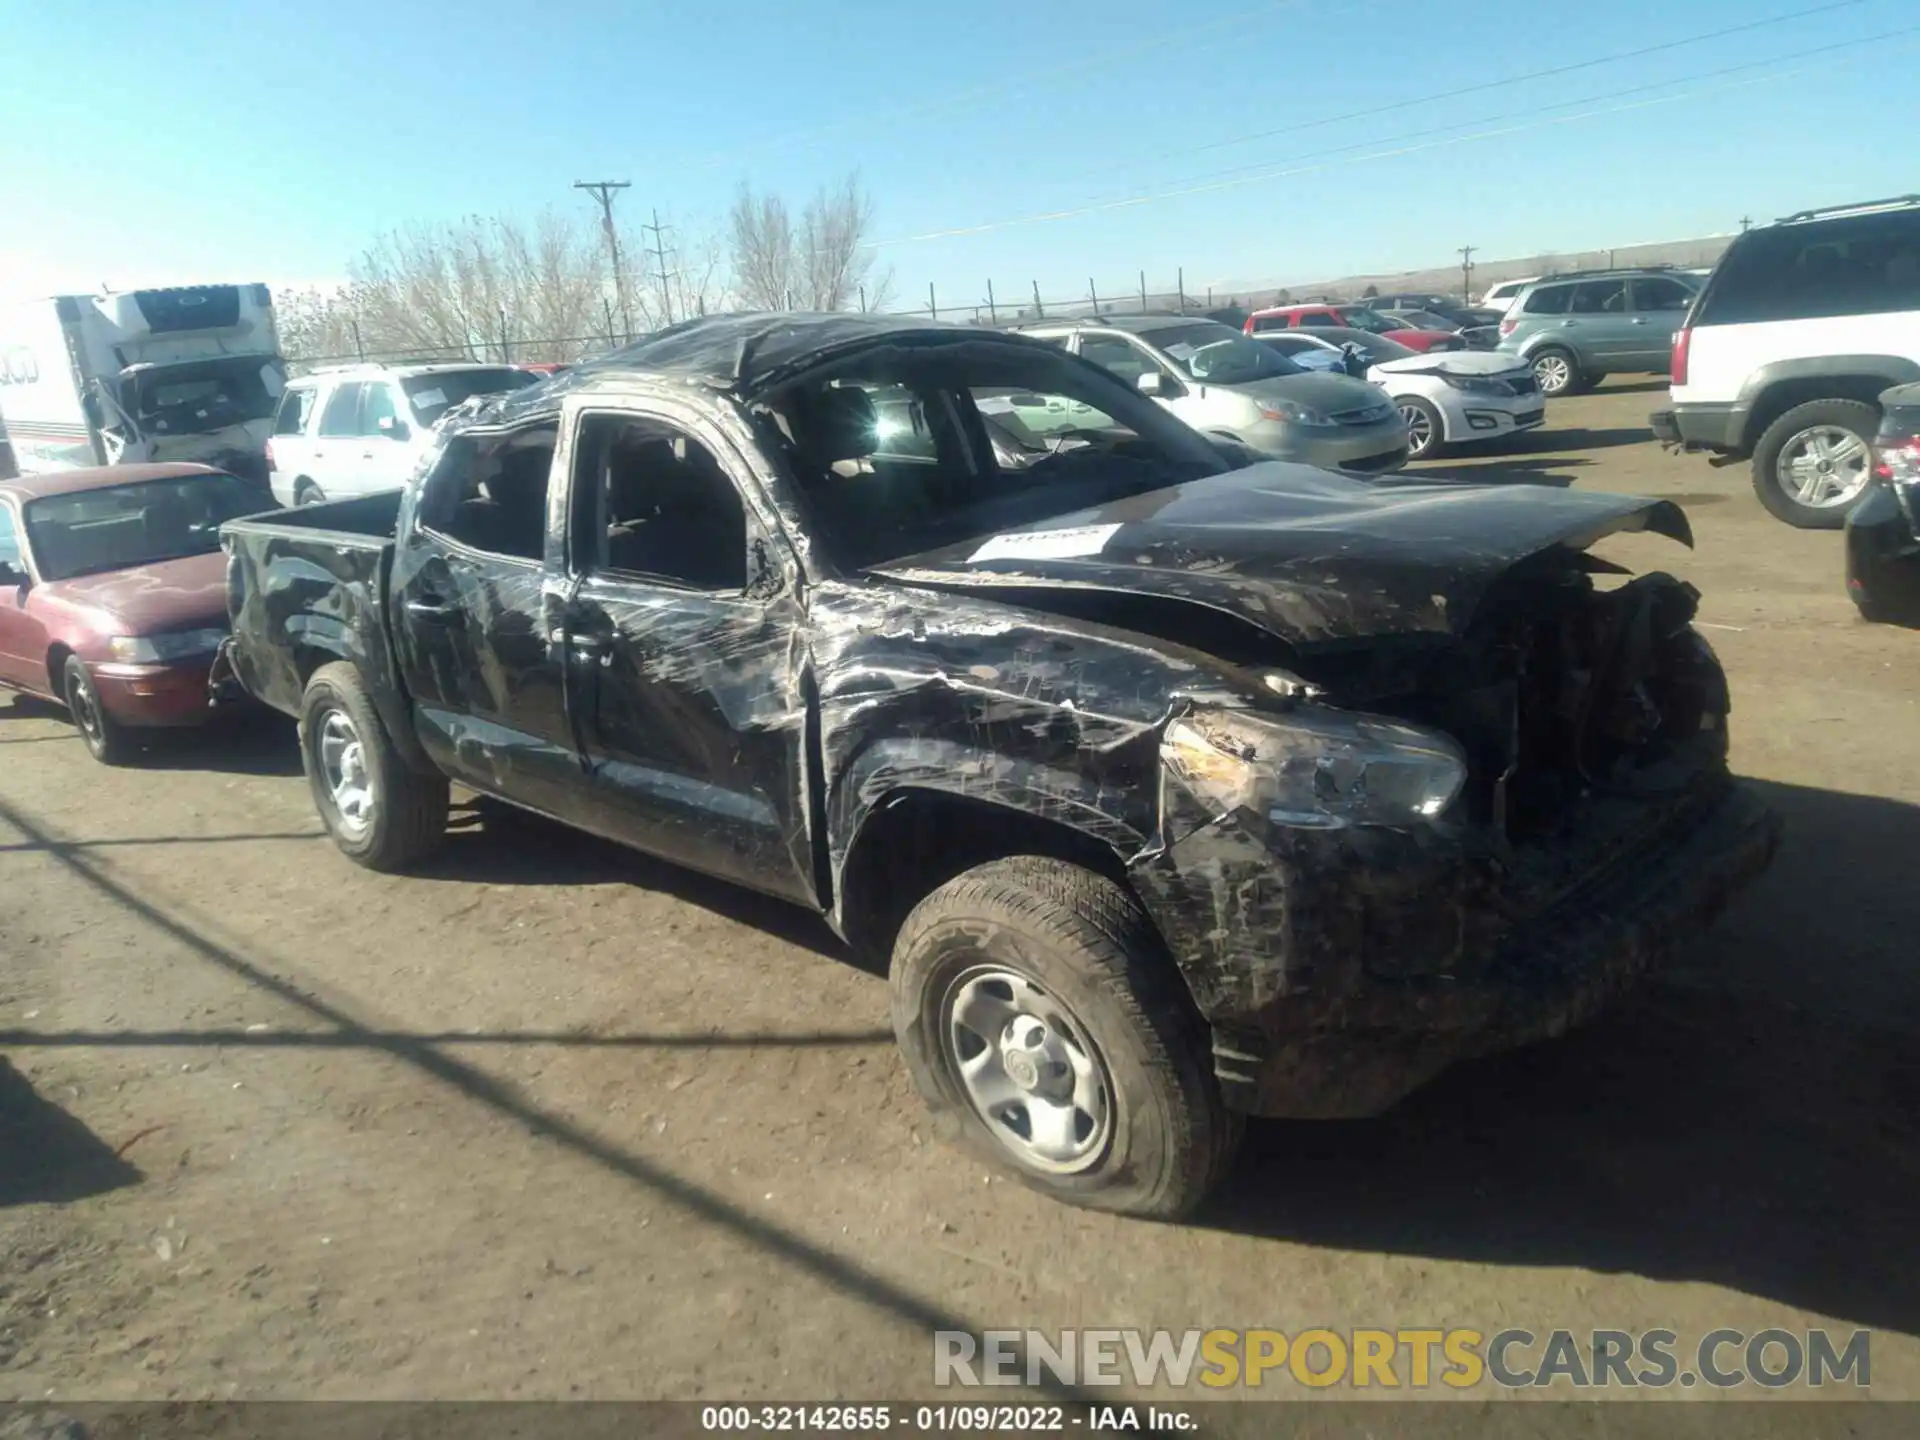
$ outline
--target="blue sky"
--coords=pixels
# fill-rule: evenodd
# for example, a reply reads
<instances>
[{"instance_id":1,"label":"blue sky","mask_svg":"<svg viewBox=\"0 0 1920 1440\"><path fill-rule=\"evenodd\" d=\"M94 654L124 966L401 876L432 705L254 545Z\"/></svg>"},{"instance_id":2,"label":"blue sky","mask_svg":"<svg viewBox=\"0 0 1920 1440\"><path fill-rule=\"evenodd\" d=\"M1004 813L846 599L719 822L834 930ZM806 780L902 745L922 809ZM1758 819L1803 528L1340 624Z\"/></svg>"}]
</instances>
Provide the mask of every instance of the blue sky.
<instances>
[{"instance_id":1,"label":"blue sky","mask_svg":"<svg viewBox=\"0 0 1920 1440\"><path fill-rule=\"evenodd\" d=\"M1920 189L1911 138L1920 131L1920 14L1909 0L1861 0L1698 43L1669 43L1811 9L1821 0L1513 0L1414 4L1369 0L1224 0L1206 9L1169 0L986 0L921 7L873 0L732 0L727 4L438 4L337 0L326 4L0 0L6 79L0 83L0 289L338 277L378 231L410 222L588 207L573 180L626 178L625 217L657 205L683 231L717 230L742 180L802 199L818 184L857 168L877 202L879 253L908 301L934 283L944 306L1021 293L1035 280L1050 297L1129 286L1144 266L1151 285L1297 280L1435 264L1470 243L1487 259L1721 232L1795 208ZM1535 72L1664 44L1660 52L1507 84Z\"/></svg>"}]
</instances>

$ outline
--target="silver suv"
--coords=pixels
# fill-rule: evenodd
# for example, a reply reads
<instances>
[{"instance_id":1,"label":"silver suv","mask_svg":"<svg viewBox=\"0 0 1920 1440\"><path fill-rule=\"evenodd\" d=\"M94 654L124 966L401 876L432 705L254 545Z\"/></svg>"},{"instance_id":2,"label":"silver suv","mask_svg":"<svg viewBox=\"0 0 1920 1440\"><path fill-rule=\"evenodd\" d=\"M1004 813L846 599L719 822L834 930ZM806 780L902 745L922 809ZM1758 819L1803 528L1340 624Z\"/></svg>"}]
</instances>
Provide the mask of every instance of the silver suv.
<instances>
[{"instance_id":1,"label":"silver suv","mask_svg":"<svg viewBox=\"0 0 1920 1440\"><path fill-rule=\"evenodd\" d=\"M1673 350L1673 340L1699 287L1697 277L1674 271L1639 269L1568 272L1539 279L1521 291L1499 324L1499 350L1520 356L1532 365L1541 392L1549 397L1572 394L1596 384L1610 372L1667 374Z\"/></svg>"},{"instance_id":2,"label":"silver suv","mask_svg":"<svg viewBox=\"0 0 1920 1440\"><path fill-rule=\"evenodd\" d=\"M1405 420L1382 389L1347 375L1311 372L1242 333L1216 321L1178 316L1106 316L1096 319L1034 322L1018 327L1024 334L1062 345L1109 370L1203 433L1232 440L1269 456L1370 473L1396 470L1407 461L1409 444Z\"/></svg>"}]
</instances>

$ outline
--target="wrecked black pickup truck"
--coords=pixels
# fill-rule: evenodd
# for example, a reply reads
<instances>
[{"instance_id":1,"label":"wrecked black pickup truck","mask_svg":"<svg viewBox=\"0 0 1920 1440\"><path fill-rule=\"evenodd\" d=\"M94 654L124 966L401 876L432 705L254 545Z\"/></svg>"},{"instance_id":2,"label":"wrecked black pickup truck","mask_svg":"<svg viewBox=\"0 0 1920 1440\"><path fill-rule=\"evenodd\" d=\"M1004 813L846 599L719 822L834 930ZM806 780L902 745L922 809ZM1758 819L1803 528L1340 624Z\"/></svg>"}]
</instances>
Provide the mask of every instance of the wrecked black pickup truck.
<instances>
[{"instance_id":1,"label":"wrecked black pickup truck","mask_svg":"<svg viewBox=\"0 0 1920 1440\"><path fill-rule=\"evenodd\" d=\"M1555 1033L1589 1014L1766 866L1777 823L1727 771L1728 691L1685 584L1660 573L1631 578L1586 548L1609 533L1645 529L1690 544L1685 517L1668 502L1536 487L1365 480L1222 449L1094 365L1020 336L877 317L758 315L702 318L526 390L454 412L407 491L230 522L231 665L252 695L296 716L319 814L344 852L372 868L405 868L441 841L451 782L821 912L854 949L890 960L893 1023L914 1079L943 1126L1058 1198L1152 1217L1184 1214L1225 1172L1246 1114L1333 1117L1375 1114L1455 1060Z\"/></svg>"}]
</instances>

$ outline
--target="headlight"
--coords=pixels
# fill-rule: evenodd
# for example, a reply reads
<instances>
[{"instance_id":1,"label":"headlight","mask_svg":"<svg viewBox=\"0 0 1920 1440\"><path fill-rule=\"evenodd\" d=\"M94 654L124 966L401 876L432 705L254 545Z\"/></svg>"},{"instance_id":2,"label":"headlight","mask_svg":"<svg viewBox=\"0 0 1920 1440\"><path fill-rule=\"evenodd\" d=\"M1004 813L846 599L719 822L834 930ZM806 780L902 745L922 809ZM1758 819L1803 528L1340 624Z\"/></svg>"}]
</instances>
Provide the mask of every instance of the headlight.
<instances>
[{"instance_id":1,"label":"headlight","mask_svg":"<svg viewBox=\"0 0 1920 1440\"><path fill-rule=\"evenodd\" d=\"M1270 421L1315 426L1325 426L1333 424L1330 418L1322 412L1288 401L1266 401L1260 403L1259 412L1262 418Z\"/></svg>"},{"instance_id":2,"label":"headlight","mask_svg":"<svg viewBox=\"0 0 1920 1440\"><path fill-rule=\"evenodd\" d=\"M1450 737L1380 718L1305 707L1284 717L1229 710L1196 711L1169 724L1162 743L1162 762L1194 791L1227 807L1255 810L1277 825L1323 829L1362 824L1402 827L1438 818L1456 798L1468 774L1464 755Z\"/></svg>"},{"instance_id":3,"label":"headlight","mask_svg":"<svg viewBox=\"0 0 1920 1440\"><path fill-rule=\"evenodd\" d=\"M1508 392L1503 382L1498 382L1488 377L1464 375L1457 375L1441 371L1438 376L1450 387L1464 392L1482 394L1503 394Z\"/></svg>"},{"instance_id":4,"label":"headlight","mask_svg":"<svg viewBox=\"0 0 1920 1440\"><path fill-rule=\"evenodd\" d=\"M210 653L217 650L228 632L218 627L198 630L137 637L117 636L109 639L109 650L114 660L126 663L157 664Z\"/></svg>"}]
</instances>

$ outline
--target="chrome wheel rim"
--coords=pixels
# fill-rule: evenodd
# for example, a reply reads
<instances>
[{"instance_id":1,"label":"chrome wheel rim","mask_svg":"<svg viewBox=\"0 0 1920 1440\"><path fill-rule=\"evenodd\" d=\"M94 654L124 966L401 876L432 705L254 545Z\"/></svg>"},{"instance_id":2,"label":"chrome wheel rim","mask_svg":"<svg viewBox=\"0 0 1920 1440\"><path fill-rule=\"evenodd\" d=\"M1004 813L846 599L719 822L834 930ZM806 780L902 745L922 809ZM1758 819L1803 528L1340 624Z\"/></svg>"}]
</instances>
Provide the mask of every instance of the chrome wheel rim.
<instances>
[{"instance_id":1,"label":"chrome wheel rim","mask_svg":"<svg viewBox=\"0 0 1920 1440\"><path fill-rule=\"evenodd\" d=\"M1542 392L1550 395L1559 393L1571 383L1572 367L1566 358L1556 354L1541 357L1534 362L1533 369L1537 384Z\"/></svg>"},{"instance_id":2,"label":"chrome wheel rim","mask_svg":"<svg viewBox=\"0 0 1920 1440\"><path fill-rule=\"evenodd\" d=\"M942 1011L941 1034L951 1063L971 1104L998 1141L1029 1168L1053 1174L1070 1174L1085 1170L1102 1159L1111 1135L1114 1091L1103 1059L1072 1012L1026 977L1006 969L985 969L966 972L950 987Z\"/></svg>"},{"instance_id":3,"label":"chrome wheel rim","mask_svg":"<svg viewBox=\"0 0 1920 1440\"><path fill-rule=\"evenodd\" d=\"M341 710L329 710L322 719L316 739L316 751L323 779L342 828L351 835L363 834L371 820L375 798L372 780L367 768L364 746L350 718Z\"/></svg>"},{"instance_id":4,"label":"chrome wheel rim","mask_svg":"<svg viewBox=\"0 0 1920 1440\"><path fill-rule=\"evenodd\" d=\"M1434 428L1425 411L1415 405L1400 405L1399 412L1407 426L1410 457L1420 458L1434 441Z\"/></svg>"},{"instance_id":5,"label":"chrome wheel rim","mask_svg":"<svg viewBox=\"0 0 1920 1440\"><path fill-rule=\"evenodd\" d=\"M70 688L69 699L69 709L77 726L88 741L97 746L103 734L103 726L96 699L87 680L83 677L76 677Z\"/></svg>"},{"instance_id":6,"label":"chrome wheel rim","mask_svg":"<svg viewBox=\"0 0 1920 1440\"><path fill-rule=\"evenodd\" d=\"M1782 448L1775 468L1781 491L1799 504L1815 509L1832 509L1851 505L1866 487L1870 476L1871 456L1868 445L1857 435L1841 426L1822 424L1795 433Z\"/></svg>"}]
</instances>

